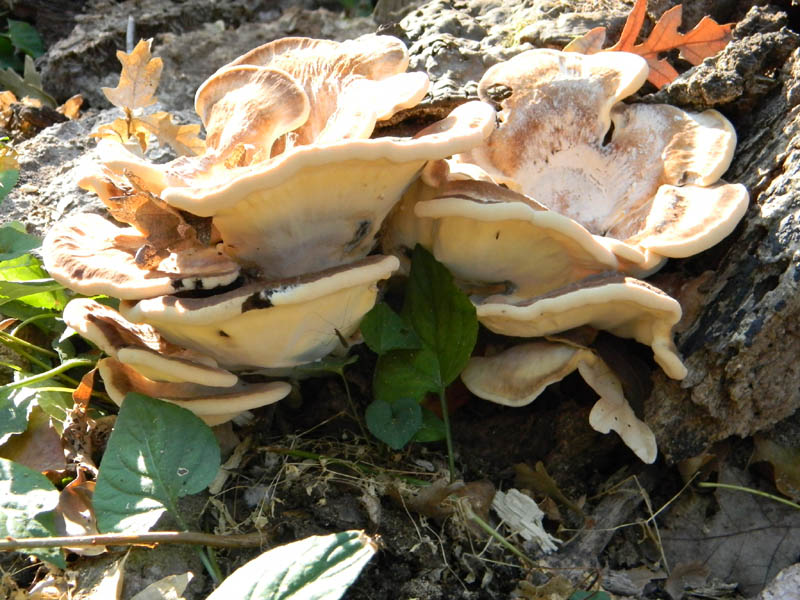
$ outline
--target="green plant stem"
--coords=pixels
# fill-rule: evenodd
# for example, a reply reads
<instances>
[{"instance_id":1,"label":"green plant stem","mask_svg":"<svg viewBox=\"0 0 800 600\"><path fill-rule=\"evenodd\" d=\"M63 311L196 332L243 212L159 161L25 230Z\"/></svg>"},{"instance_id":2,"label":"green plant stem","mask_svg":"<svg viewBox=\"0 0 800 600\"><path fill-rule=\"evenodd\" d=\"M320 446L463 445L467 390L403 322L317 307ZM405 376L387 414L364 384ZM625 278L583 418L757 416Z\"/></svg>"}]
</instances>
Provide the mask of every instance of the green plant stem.
<instances>
[{"instance_id":1,"label":"green plant stem","mask_svg":"<svg viewBox=\"0 0 800 600\"><path fill-rule=\"evenodd\" d=\"M221 571L215 557L208 546L194 548L197 554L213 581L215 585L219 585L223 579ZM171 501L167 505L167 509L176 520L181 529L188 532L188 528L177 508Z\"/></svg>"},{"instance_id":2,"label":"green plant stem","mask_svg":"<svg viewBox=\"0 0 800 600\"><path fill-rule=\"evenodd\" d=\"M17 365L10 363L0 361L0 367L4 367L15 371L22 371L23 369Z\"/></svg>"},{"instance_id":3,"label":"green plant stem","mask_svg":"<svg viewBox=\"0 0 800 600\"><path fill-rule=\"evenodd\" d=\"M465 503L464 506L466 516L497 541L521 560L522 562L530 567L536 567L535 563L517 548L509 542L499 533L481 518Z\"/></svg>"},{"instance_id":4,"label":"green plant stem","mask_svg":"<svg viewBox=\"0 0 800 600\"><path fill-rule=\"evenodd\" d=\"M714 488L720 488L750 493L756 495L761 496L786 505L800 511L800 504L794 502L776 495L751 488L737 485L720 483L705 482L701 482L697 484L699 487Z\"/></svg>"},{"instance_id":5,"label":"green plant stem","mask_svg":"<svg viewBox=\"0 0 800 600\"><path fill-rule=\"evenodd\" d=\"M450 477L450 483L452 483L456 480L456 476L454 454L448 407L445 388L441 387L438 393L440 398L443 419L445 430L445 438L448 455L448 465Z\"/></svg>"},{"instance_id":6,"label":"green plant stem","mask_svg":"<svg viewBox=\"0 0 800 600\"><path fill-rule=\"evenodd\" d=\"M51 369L5 385L4 388L9 389L14 389L41 382L63 373L73 368L84 366L90 366L95 364L95 361L84 359L70 359ZM76 387L79 382L75 382Z\"/></svg>"},{"instance_id":7,"label":"green plant stem","mask_svg":"<svg viewBox=\"0 0 800 600\"><path fill-rule=\"evenodd\" d=\"M345 460L329 457L319 454L295 449L268 446L259 448L266 451L298 458L309 459L343 466L354 469L363 475L388 475L420 487L426 487L430 485L430 482L412 477L401 475L395 475L385 470Z\"/></svg>"},{"instance_id":8,"label":"green plant stem","mask_svg":"<svg viewBox=\"0 0 800 600\"><path fill-rule=\"evenodd\" d=\"M73 536L34 538L6 538L0 539L0 551L11 551L34 548L70 547L119 546L167 544L201 545L210 547L229 548L259 547L265 544L265 536L261 534L229 535L218 535L189 531L160 531L140 534L103 534L83 536Z\"/></svg>"},{"instance_id":9,"label":"green plant stem","mask_svg":"<svg viewBox=\"0 0 800 600\"><path fill-rule=\"evenodd\" d=\"M30 323L45 319L54 318L58 317L61 313L42 313L44 314L35 315L28 318L19 323L10 333L11 336L16 336L19 331Z\"/></svg>"},{"instance_id":10,"label":"green plant stem","mask_svg":"<svg viewBox=\"0 0 800 600\"><path fill-rule=\"evenodd\" d=\"M4 340L11 344L15 344L23 347L27 349L34 350L51 357L58 358L58 354L52 350L46 349L16 337L12 334L10 334L0 331L0 340Z\"/></svg>"}]
</instances>

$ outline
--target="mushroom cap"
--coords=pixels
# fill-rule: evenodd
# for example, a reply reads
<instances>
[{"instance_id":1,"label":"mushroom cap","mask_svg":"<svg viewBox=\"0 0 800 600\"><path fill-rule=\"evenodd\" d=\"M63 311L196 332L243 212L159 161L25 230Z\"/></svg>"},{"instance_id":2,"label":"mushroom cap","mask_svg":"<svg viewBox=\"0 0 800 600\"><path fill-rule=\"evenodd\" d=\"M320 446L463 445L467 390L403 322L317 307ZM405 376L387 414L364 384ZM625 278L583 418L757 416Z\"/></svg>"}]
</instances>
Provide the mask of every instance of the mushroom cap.
<instances>
[{"instance_id":1,"label":"mushroom cap","mask_svg":"<svg viewBox=\"0 0 800 600\"><path fill-rule=\"evenodd\" d=\"M42 248L44 266L54 279L66 287L85 295L103 294L122 299L136 299L194 289L209 289L230 284L239 277L240 266L214 249L200 246L171 254L154 269L150 270L139 267L135 259L137 251L147 244L148 239L132 227L120 228L101 216L92 214L79 214L56 224L45 237Z\"/></svg>"},{"instance_id":2,"label":"mushroom cap","mask_svg":"<svg viewBox=\"0 0 800 600\"><path fill-rule=\"evenodd\" d=\"M461 280L465 288L478 295L483 284L501 284L507 289L506 300L512 302L535 297L591 275L619 268L619 260L599 238L571 219L547 209L523 195L483 181L466 180L453 182L439 188L437 198L416 202L414 214L423 220L433 219L432 251L437 259L447 265L456 278Z\"/></svg>"},{"instance_id":3,"label":"mushroom cap","mask_svg":"<svg viewBox=\"0 0 800 600\"><path fill-rule=\"evenodd\" d=\"M126 395L131 392L139 393L163 400L190 410L210 426L217 425L229 420L242 412L276 402L286 396L292 389L288 383L279 381L259 384L239 383L235 386L222 388L187 382L161 382L148 379L133 368L113 358L106 358L98 362L98 367L108 394L115 403L121 406Z\"/></svg>"},{"instance_id":4,"label":"mushroom cap","mask_svg":"<svg viewBox=\"0 0 800 600\"><path fill-rule=\"evenodd\" d=\"M655 436L648 426L638 419L625 398L620 380L598 355L586 347L550 341L538 340L514 346L491 357L472 357L461 375L462 380L469 390L477 396L503 405L514 406L526 405L538 397L547 385L559 381L577 368L584 379L600 396L591 411L589 420L592 428L602 433L617 431L624 443L644 462L653 463L657 455Z\"/></svg>"},{"instance_id":5,"label":"mushroom cap","mask_svg":"<svg viewBox=\"0 0 800 600\"><path fill-rule=\"evenodd\" d=\"M168 341L210 355L221 365L231 368L264 367L286 367L315 361L332 352L357 329L361 319L374 305L378 281L389 277L398 267L398 259L387 256L371 256L356 263L290 279L271 281L256 281L224 293L201 298L182 298L175 296L164 296L133 302L122 302L119 309L125 317L133 322L152 324Z\"/></svg>"},{"instance_id":6,"label":"mushroom cap","mask_svg":"<svg viewBox=\"0 0 800 600\"><path fill-rule=\"evenodd\" d=\"M661 265L663 256L685 256L708 248L732 231L746 209L748 198L743 187L720 184L707 193L729 166L737 139L732 125L717 111L690 113L673 106L654 104L623 104L619 101L639 87L648 70L642 58L626 53L608 52L586 55L542 49L525 52L488 70L479 84L479 97L497 104L500 125L484 144L457 157L460 162L474 164L491 176L494 181L526 195L585 226L591 233L619 240L607 245L640 277ZM666 228L669 232L662 256L656 249L661 243L648 244L647 238Z\"/></svg>"},{"instance_id":7,"label":"mushroom cap","mask_svg":"<svg viewBox=\"0 0 800 600\"><path fill-rule=\"evenodd\" d=\"M500 297L489 297L478 302L476 308L479 321L492 331L505 335L520 337L542 337L586 325L626 338L632 338L641 343L651 346L656 361L669 377L683 380L687 371L676 351L672 338L672 328L681 318L681 308L678 302L660 290L642 281L617 274L604 274L589 277L559 289L523 302L507 303Z\"/></svg>"},{"instance_id":8,"label":"mushroom cap","mask_svg":"<svg viewBox=\"0 0 800 600\"><path fill-rule=\"evenodd\" d=\"M223 239L225 252L240 261L259 266L267 278L281 278L324 269L363 258L371 249L384 218L427 161L448 156L475 145L488 135L493 125L493 112L487 104L471 102L456 108L448 119L447 126L413 139L384 138L345 141L324 145L304 146L248 168L228 171L228 177L192 187L168 187L160 194L168 204L201 216L214 216L213 222Z\"/></svg>"},{"instance_id":9,"label":"mushroom cap","mask_svg":"<svg viewBox=\"0 0 800 600\"><path fill-rule=\"evenodd\" d=\"M177 382L199 382L212 387L230 387L238 383L238 376L219 367L213 358L179 347L167 341L151 326L144 324L135 324L128 321L114 309L87 298L79 298L69 301L63 312L63 319L67 325L95 344L108 355L131 367L144 376L156 381Z\"/></svg>"},{"instance_id":10,"label":"mushroom cap","mask_svg":"<svg viewBox=\"0 0 800 600\"><path fill-rule=\"evenodd\" d=\"M234 66L219 70L198 89L195 102L195 108L207 130L206 145L225 157L239 145L251 145L265 157L269 158L274 143L278 138L302 125L308 118L310 107L308 98L302 87L288 74L279 70L249 66Z\"/></svg>"},{"instance_id":11,"label":"mushroom cap","mask_svg":"<svg viewBox=\"0 0 800 600\"><path fill-rule=\"evenodd\" d=\"M312 143L326 143L349 138L365 138L370 136L376 121L388 118L401 109L416 105L424 97L430 83L425 73L405 73L409 60L406 46L396 37L369 34L342 42L304 38L285 38L268 43L252 50L227 65L255 65L285 71L302 86L309 100L311 111L306 122L292 133L288 145L304 145Z\"/></svg>"}]
</instances>

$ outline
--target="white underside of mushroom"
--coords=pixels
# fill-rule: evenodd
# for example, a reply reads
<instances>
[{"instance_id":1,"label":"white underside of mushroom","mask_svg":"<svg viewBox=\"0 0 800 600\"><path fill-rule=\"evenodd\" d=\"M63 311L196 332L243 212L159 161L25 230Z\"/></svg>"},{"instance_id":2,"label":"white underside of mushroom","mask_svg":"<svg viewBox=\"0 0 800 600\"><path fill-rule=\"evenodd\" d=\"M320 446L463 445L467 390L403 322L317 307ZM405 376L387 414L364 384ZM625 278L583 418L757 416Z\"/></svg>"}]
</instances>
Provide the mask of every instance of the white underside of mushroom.
<instances>
[{"instance_id":1,"label":"white underside of mushroom","mask_svg":"<svg viewBox=\"0 0 800 600\"><path fill-rule=\"evenodd\" d=\"M276 402L285 397L291 390L291 386L285 382L274 382L259 384L239 383L235 386L222 388L187 382L166 382L154 381L142 375L135 369L112 358L106 358L98 362L98 368L108 394L115 403L121 406L128 393L135 392L163 400L190 410L210 426L221 424L246 411Z\"/></svg>"},{"instance_id":2,"label":"white underside of mushroom","mask_svg":"<svg viewBox=\"0 0 800 600\"><path fill-rule=\"evenodd\" d=\"M636 279L612 275L592 277L524 303L508 304L500 295L477 302L476 309L479 321L493 332L516 337L543 337L586 325L651 346L656 361L669 377L683 380L687 371L676 351L672 338L672 328L680 319L682 312L678 302L656 288Z\"/></svg>"},{"instance_id":3,"label":"white underside of mushroom","mask_svg":"<svg viewBox=\"0 0 800 600\"><path fill-rule=\"evenodd\" d=\"M351 265L280 282L254 282L239 289L205 298L182 298L167 296L121 303L120 310L129 321L150 324L172 343L204 353L226 368L287 367L312 362L329 354L357 330L361 319L374 305L377 293L377 282L390 276L400 266L396 257L372 256Z\"/></svg>"},{"instance_id":4,"label":"white underside of mushroom","mask_svg":"<svg viewBox=\"0 0 800 600\"><path fill-rule=\"evenodd\" d=\"M536 341L514 346L492 357L472 357L461 375L462 380L471 392L484 399L508 406L522 406L528 404L538 397L547 385L559 381L577 368L586 382L601 396L591 411L589 420L592 428L602 433L616 431L625 444L644 462L653 463L657 455L655 436L646 424L638 419L625 398L620 380L597 355L589 349L551 341Z\"/></svg>"}]
</instances>

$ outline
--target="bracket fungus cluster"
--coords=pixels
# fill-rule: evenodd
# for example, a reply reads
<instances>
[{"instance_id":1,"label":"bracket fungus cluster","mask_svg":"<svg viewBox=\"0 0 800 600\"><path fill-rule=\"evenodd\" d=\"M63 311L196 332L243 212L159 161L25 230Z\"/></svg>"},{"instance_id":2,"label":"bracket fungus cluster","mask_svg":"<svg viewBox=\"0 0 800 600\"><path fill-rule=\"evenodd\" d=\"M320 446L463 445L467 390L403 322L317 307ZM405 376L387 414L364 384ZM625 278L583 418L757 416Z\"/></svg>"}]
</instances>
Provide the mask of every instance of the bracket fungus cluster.
<instances>
[{"instance_id":1,"label":"bracket fungus cluster","mask_svg":"<svg viewBox=\"0 0 800 600\"><path fill-rule=\"evenodd\" d=\"M74 299L64 312L65 322L109 355L98 365L108 393L119 404L127 392L136 391L185 406L212 425L225 421L242 411L279 400L291 390L286 382L252 383L239 378L235 370L293 366L318 360L341 347L342 340L356 333L362 316L375 304L378 282L388 278L400 265L394 256L370 255L383 220L426 163L469 150L489 135L495 121L492 108L478 101L461 105L448 117L411 138L385 137L370 139L376 123L420 102L430 82L424 73L405 73L409 61L405 46L393 37L372 35L341 43L290 37L263 45L218 70L198 90L194 105L207 131L205 150L198 156L182 156L165 164L155 164L123 145L103 139L102 160L81 184L98 195L121 226L97 215L78 215L57 224L48 234L43 246L44 264L54 279L82 295L106 295L120 300L118 311L88 299Z\"/></svg>"},{"instance_id":2,"label":"bracket fungus cluster","mask_svg":"<svg viewBox=\"0 0 800 600\"><path fill-rule=\"evenodd\" d=\"M648 64L640 56L616 51L589 55L540 49L524 52L488 70L479 83L479 98L495 108L498 125L485 142L448 160L429 164L390 217L383 240L384 252L400 256L418 242L449 268L475 305L480 323L496 333L526 340L492 356L472 358L461 378L474 394L512 407L529 403L549 384L577 369L601 397L590 414L590 425L604 433L614 429L641 459L650 463L657 457L654 435L628 406L619 379L588 344L572 342L569 332L588 326L649 345L657 362L669 377L682 380L687 372L672 342L672 328L682 316L679 302L640 279L658 270L669 257L686 257L707 249L731 233L746 211L749 196L743 186L720 181L732 158L736 140L732 125L716 110L693 114L669 105L622 103L647 80Z\"/></svg>"},{"instance_id":3,"label":"bracket fungus cluster","mask_svg":"<svg viewBox=\"0 0 800 600\"><path fill-rule=\"evenodd\" d=\"M587 55L543 49L527 51L489 69L479 83L479 101L467 102L411 138L371 137L376 123L420 102L429 86L426 74L406 72L408 57L402 42L387 36L370 35L342 43L293 37L268 43L223 66L198 89L194 104L207 132L204 152L156 165L123 145L103 140L103 161L82 183L100 197L121 226L96 215L79 215L54 226L44 244L45 264L53 277L78 293L119 298L119 312L88 299L73 300L64 314L67 323L110 355L99 365L108 393L119 403L128 391L138 391L189 407L210 423L219 423L246 409L278 400L290 391L286 382L249 383L234 373L241 369L287 367L315 361L336 350L375 302L378 281L391 277L418 242L449 268L476 307L482 325L519 343L491 356L472 357L461 379L479 397L512 406L529 403L549 384L577 369L600 396L590 415L590 424L602 433L614 430L643 461L653 462L657 451L653 434L629 406L619 379L590 344L598 329L651 346L655 360L671 378L682 379L687 373L671 337L682 310L677 301L640 279L658 270L668 258L690 256L711 247L730 233L747 210L747 190L719 180L731 161L736 141L732 125L717 111L690 113L669 105L624 103L646 80L649 66L641 57L619 51ZM379 234L384 255L371 254Z\"/></svg>"}]
</instances>

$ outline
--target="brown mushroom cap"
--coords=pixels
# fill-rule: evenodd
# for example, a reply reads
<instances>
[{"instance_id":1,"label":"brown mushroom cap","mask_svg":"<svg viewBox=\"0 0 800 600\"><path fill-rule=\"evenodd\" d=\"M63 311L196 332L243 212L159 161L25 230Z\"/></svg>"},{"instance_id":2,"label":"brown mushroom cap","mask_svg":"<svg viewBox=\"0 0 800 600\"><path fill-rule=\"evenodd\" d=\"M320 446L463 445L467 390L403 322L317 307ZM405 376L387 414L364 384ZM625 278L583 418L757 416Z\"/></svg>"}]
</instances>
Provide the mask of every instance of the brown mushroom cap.
<instances>
[{"instance_id":1,"label":"brown mushroom cap","mask_svg":"<svg viewBox=\"0 0 800 600\"><path fill-rule=\"evenodd\" d=\"M108 394L116 404L121 405L126 395L131 392L140 393L178 405L191 411L211 426L219 424L229 420L242 412L276 402L286 396L291 390L291 386L285 382L274 382L259 384L239 383L235 386L222 388L187 382L161 382L150 380L131 367L113 358L107 358L98 362L98 367Z\"/></svg>"},{"instance_id":2,"label":"brown mushroom cap","mask_svg":"<svg viewBox=\"0 0 800 600\"><path fill-rule=\"evenodd\" d=\"M660 290L642 281L616 274L591 276L562 288L524 302L508 303L494 296L481 301L475 306L479 321L491 330L501 334L519 337L542 337L586 325L626 338L632 338L651 347L656 361L669 377L683 380L687 371L676 351L672 338L672 328L681 318L681 308L678 302Z\"/></svg>"},{"instance_id":3,"label":"brown mushroom cap","mask_svg":"<svg viewBox=\"0 0 800 600\"><path fill-rule=\"evenodd\" d=\"M625 398L620 380L597 355L588 348L557 342L539 340L514 346L491 357L472 357L461 375L462 380L469 390L477 396L503 405L514 406L526 405L539 396L546 386L562 379L577 368L584 379L600 396L590 414L590 426L603 434L615 430L625 443L645 463L655 462L657 451L654 434L645 423L638 419Z\"/></svg>"},{"instance_id":4,"label":"brown mushroom cap","mask_svg":"<svg viewBox=\"0 0 800 600\"><path fill-rule=\"evenodd\" d=\"M225 293L202 298L181 298L174 296L163 296L139 301L121 303L120 310L125 317L133 322L151 324L167 339L174 343L210 355L222 365L232 368L293 366L318 360L342 345L341 340L355 333L363 315L374 306L378 281L389 277L399 267L396 257L371 256L356 263L291 279L268 282L256 281Z\"/></svg>"},{"instance_id":5,"label":"brown mushroom cap","mask_svg":"<svg viewBox=\"0 0 800 600\"><path fill-rule=\"evenodd\" d=\"M167 342L153 327L145 324L132 324L113 309L88 298L78 298L69 302L63 312L63 319L67 325L92 342L110 356L131 367L152 380L174 382L199 382L212 387L231 387L239 381L236 375L218 367L212 358Z\"/></svg>"},{"instance_id":6,"label":"brown mushroom cap","mask_svg":"<svg viewBox=\"0 0 800 600\"><path fill-rule=\"evenodd\" d=\"M186 290L209 289L230 284L239 277L239 265L212 248L201 247L185 250L178 254L173 253L152 270L140 268L135 259L137 251L147 244L147 238L132 227L120 228L100 216L92 214L80 214L58 223L49 231L43 243L42 252L45 268L56 281L73 290L85 295L103 294L122 299L136 299Z\"/></svg>"}]
</instances>

